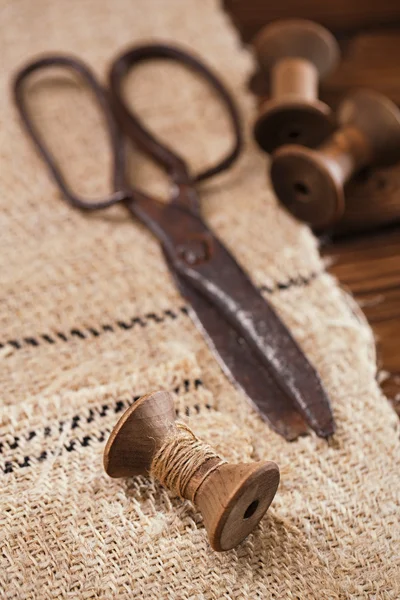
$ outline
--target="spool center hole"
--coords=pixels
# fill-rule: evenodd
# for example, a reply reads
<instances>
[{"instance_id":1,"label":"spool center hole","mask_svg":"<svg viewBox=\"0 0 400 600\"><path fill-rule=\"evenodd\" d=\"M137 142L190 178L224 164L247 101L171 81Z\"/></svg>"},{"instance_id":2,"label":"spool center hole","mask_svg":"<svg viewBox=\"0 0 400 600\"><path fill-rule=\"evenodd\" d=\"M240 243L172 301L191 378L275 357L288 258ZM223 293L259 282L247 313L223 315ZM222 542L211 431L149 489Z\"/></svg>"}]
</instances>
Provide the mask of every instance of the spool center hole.
<instances>
[{"instance_id":1,"label":"spool center hole","mask_svg":"<svg viewBox=\"0 0 400 600\"><path fill-rule=\"evenodd\" d=\"M298 181L293 184L293 187L297 195L299 195L303 201L307 201L308 199L307 197L310 193L310 189L305 183Z\"/></svg>"},{"instance_id":2,"label":"spool center hole","mask_svg":"<svg viewBox=\"0 0 400 600\"><path fill-rule=\"evenodd\" d=\"M293 131L289 131L288 136L291 140L295 140L299 138L301 134L300 133L300 132L296 130L291 130Z\"/></svg>"},{"instance_id":3,"label":"spool center hole","mask_svg":"<svg viewBox=\"0 0 400 600\"><path fill-rule=\"evenodd\" d=\"M254 500L254 501L250 503L245 512L243 518L246 519L250 518L255 512L257 510L259 503L259 501L258 500Z\"/></svg>"}]
</instances>

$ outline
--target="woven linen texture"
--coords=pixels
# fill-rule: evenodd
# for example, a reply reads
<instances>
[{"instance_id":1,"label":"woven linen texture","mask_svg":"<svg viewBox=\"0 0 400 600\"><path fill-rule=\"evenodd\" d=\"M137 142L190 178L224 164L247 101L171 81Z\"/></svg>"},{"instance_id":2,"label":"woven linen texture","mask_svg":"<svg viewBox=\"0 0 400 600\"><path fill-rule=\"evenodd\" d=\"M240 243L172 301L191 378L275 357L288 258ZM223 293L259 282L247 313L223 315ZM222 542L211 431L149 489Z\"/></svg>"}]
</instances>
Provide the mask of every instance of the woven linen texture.
<instances>
[{"instance_id":1,"label":"woven linen texture","mask_svg":"<svg viewBox=\"0 0 400 600\"><path fill-rule=\"evenodd\" d=\"M77 598L210 600L231 599L399 599L399 431L396 417L377 386L373 337L358 309L325 271L312 233L279 208L266 178L266 157L257 150L249 133L256 106L245 88L253 63L216 0L155 0L1 1L0 143L0 295L0 597L8 600ZM192 322L185 302L175 289L156 240L120 208L86 216L66 206L21 128L10 95L10 76L25 60L44 52L71 52L88 61L103 82L113 56L131 43L156 39L178 43L196 52L220 74L235 96L246 121L246 150L236 166L229 172L200 187L204 216L282 317L320 373L332 400L338 430L331 444L311 435L289 444L271 431L239 392L227 381ZM274 459L282 469L282 482L269 512L255 531L236 549L219 555L210 549L200 516L190 503L172 496L150 479L111 480L102 469L104 441L123 410L139 395L159 387L173 391L179 417L228 461ZM228 147L230 131L222 109L208 88L180 66L158 63L138 69L127 82L127 93L150 126L189 158L192 168L205 167ZM109 188L109 157L100 118L77 79L57 70L56 77L43 74L30 82L30 108L75 189L94 197ZM168 198L166 178L137 152L130 153L129 169L133 180L155 194Z\"/></svg>"}]
</instances>

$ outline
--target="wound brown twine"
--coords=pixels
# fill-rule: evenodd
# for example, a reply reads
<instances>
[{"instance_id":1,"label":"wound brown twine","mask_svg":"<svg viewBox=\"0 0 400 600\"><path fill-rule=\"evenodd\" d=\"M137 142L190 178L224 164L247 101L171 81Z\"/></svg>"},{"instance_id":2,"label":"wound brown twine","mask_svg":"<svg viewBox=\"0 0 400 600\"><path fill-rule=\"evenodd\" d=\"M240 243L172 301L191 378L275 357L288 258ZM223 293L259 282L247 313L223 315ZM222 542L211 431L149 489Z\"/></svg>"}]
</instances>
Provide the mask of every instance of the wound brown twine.
<instances>
[{"instance_id":1,"label":"wound brown twine","mask_svg":"<svg viewBox=\"0 0 400 600\"><path fill-rule=\"evenodd\" d=\"M171 435L165 442L153 458L150 470L150 475L158 480L169 489L182 498L186 498L185 494L186 488L189 482L198 469L207 461L211 459L218 459L197 483L196 487L192 493L191 500L194 501L198 489L208 475L221 465L226 463L210 446L199 440L189 427L185 423L177 422L176 427Z\"/></svg>"}]
</instances>

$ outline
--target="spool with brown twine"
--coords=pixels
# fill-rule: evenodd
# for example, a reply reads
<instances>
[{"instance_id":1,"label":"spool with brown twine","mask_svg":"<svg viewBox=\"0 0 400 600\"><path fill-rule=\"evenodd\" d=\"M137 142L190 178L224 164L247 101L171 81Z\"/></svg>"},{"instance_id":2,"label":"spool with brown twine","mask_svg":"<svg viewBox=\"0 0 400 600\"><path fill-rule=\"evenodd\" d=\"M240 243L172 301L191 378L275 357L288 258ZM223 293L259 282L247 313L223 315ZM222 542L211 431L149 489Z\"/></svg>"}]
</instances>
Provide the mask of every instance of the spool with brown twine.
<instances>
[{"instance_id":1,"label":"spool with brown twine","mask_svg":"<svg viewBox=\"0 0 400 600\"><path fill-rule=\"evenodd\" d=\"M223 460L210 446L199 440L187 425L175 422L173 399L169 392L159 391L142 397L125 412L114 428L106 445L104 456L105 471L112 477L128 477L136 475L150 475L157 479L167 488L180 497L191 500L201 512L211 545L214 550L222 551L234 548L256 527L270 505L279 485L279 467L272 461L232 465Z\"/></svg>"},{"instance_id":2,"label":"spool with brown twine","mask_svg":"<svg viewBox=\"0 0 400 600\"><path fill-rule=\"evenodd\" d=\"M163 485L182 498L185 498L185 492L189 483L198 469L207 461L213 461L212 467L207 470L204 475L191 490L191 495L190 500L194 503L197 491L207 476L221 465L226 463L209 445L202 442L187 425L181 422L176 422L175 427L171 432L171 436L166 438L166 440L154 457L151 464L150 475L154 478L159 480Z\"/></svg>"}]
</instances>

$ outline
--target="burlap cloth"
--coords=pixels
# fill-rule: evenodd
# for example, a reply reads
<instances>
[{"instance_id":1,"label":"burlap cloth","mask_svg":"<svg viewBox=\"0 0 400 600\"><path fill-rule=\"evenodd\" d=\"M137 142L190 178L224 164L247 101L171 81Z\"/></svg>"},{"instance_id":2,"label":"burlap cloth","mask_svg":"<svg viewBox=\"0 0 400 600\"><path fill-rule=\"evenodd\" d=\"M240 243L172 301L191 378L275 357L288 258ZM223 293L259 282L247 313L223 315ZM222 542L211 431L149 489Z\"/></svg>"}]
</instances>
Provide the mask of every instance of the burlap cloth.
<instances>
[{"instance_id":1,"label":"burlap cloth","mask_svg":"<svg viewBox=\"0 0 400 600\"><path fill-rule=\"evenodd\" d=\"M0 597L10 599L88 598L205 599L329 599L360 598L399 599L399 440L397 419L376 384L373 336L358 310L325 271L312 234L278 207L266 181L265 157L255 148L249 134L255 106L245 87L252 63L216 0L19 1L2 1L1 17L0 169L1 213L0 481ZM313 435L289 444L268 429L240 393L225 378L192 323L171 280L155 239L121 209L88 217L65 206L21 128L9 94L10 75L25 60L42 51L74 52L88 61L102 78L114 53L130 43L153 38L176 41L196 51L219 72L236 97L247 122L247 151L231 172L201 187L205 217L274 305L321 374L332 400L339 431L330 445ZM272 507L255 532L235 550L219 555L210 549L199 515L190 504L175 498L149 479L111 480L102 469L104 441L123 409L138 395L160 387L174 391L178 413L201 436L229 460L274 459L282 467L282 483ZM205 166L228 146L228 129L221 108L204 85L178 66L156 64L139 70L128 83L136 105L156 130L188 156L194 166ZM32 109L76 187L90 194L106 190L108 156L99 118L88 96L74 80L62 76L52 82L32 82ZM157 194L166 190L162 176L136 153L130 167L135 180Z\"/></svg>"}]
</instances>

